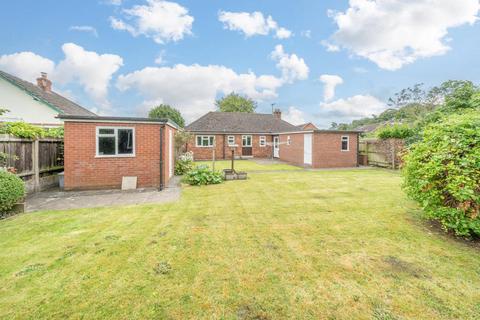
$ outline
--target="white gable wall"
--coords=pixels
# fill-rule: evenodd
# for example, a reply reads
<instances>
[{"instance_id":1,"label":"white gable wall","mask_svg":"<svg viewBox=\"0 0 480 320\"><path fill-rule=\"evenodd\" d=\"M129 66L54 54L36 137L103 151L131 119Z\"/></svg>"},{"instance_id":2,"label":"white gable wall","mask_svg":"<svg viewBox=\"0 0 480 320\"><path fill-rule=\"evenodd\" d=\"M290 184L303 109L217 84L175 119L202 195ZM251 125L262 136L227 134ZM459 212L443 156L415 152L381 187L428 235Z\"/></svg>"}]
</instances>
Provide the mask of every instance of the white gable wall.
<instances>
[{"instance_id":1,"label":"white gable wall","mask_svg":"<svg viewBox=\"0 0 480 320\"><path fill-rule=\"evenodd\" d=\"M44 103L36 100L25 91L2 78L0 78L0 107L11 111L1 116L0 117L0 121L23 121L34 124L47 125L61 125L63 122L59 119L54 118L58 115L58 112Z\"/></svg>"}]
</instances>

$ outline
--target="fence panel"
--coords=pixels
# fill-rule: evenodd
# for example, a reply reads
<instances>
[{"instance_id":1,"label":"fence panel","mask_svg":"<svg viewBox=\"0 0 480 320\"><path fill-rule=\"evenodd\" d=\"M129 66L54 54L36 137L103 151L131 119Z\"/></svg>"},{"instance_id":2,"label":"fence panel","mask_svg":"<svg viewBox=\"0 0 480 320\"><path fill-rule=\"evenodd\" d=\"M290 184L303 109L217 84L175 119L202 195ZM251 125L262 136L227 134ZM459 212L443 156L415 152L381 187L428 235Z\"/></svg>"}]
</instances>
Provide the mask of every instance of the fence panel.
<instances>
[{"instance_id":1,"label":"fence panel","mask_svg":"<svg viewBox=\"0 0 480 320\"><path fill-rule=\"evenodd\" d=\"M50 176L63 169L63 139L41 139L37 140L23 139L7 135L0 135L0 153L6 154L6 163L2 164L8 167L14 167L18 176L25 180L28 191L37 191L41 189L45 181L54 181Z\"/></svg>"},{"instance_id":2,"label":"fence panel","mask_svg":"<svg viewBox=\"0 0 480 320\"><path fill-rule=\"evenodd\" d=\"M401 153L404 149L404 141L400 139L389 139L385 140L377 139L362 139L359 143L359 152L360 156L365 156L367 159L367 163L370 165L387 168L397 169L401 163Z\"/></svg>"}]
</instances>

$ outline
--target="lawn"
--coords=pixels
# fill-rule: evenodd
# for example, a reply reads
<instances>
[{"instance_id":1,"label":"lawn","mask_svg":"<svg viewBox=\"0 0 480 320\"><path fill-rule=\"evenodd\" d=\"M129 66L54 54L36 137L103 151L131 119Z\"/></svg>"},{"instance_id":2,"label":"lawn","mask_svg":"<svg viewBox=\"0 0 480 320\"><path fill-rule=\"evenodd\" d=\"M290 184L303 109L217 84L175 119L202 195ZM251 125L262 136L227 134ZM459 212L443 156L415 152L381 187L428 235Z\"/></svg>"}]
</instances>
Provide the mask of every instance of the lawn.
<instances>
[{"instance_id":1,"label":"lawn","mask_svg":"<svg viewBox=\"0 0 480 320\"><path fill-rule=\"evenodd\" d=\"M477 319L480 312L480 250L430 230L420 218L420 211L401 192L399 175L381 170L316 171L298 171L251 174L248 181L234 181L208 187L186 187L179 202L161 205L120 207L26 214L0 221L0 318L33 319L43 318L128 319L454 319Z\"/></svg>"},{"instance_id":2,"label":"lawn","mask_svg":"<svg viewBox=\"0 0 480 320\"><path fill-rule=\"evenodd\" d=\"M283 163L256 162L252 160L235 160L234 163L235 170L240 171L254 172L263 171L279 171L302 170L303 168ZM220 160L215 162L215 169L220 171L224 169L231 169L231 160ZM211 168L213 166L212 161L196 161L195 164L196 166L203 165L207 165Z\"/></svg>"}]
</instances>

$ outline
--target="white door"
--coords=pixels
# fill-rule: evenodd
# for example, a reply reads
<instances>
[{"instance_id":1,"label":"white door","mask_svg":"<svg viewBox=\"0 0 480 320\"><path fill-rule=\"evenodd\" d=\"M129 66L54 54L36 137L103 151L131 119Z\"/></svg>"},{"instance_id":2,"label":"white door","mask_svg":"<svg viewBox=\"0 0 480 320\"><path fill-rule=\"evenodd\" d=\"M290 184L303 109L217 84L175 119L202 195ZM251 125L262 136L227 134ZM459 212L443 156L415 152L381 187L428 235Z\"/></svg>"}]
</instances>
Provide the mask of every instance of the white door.
<instances>
[{"instance_id":1,"label":"white door","mask_svg":"<svg viewBox=\"0 0 480 320\"><path fill-rule=\"evenodd\" d=\"M276 135L273 139L273 155L275 158L279 158L279 137L277 136Z\"/></svg>"},{"instance_id":2,"label":"white door","mask_svg":"<svg viewBox=\"0 0 480 320\"><path fill-rule=\"evenodd\" d=\"M304 164L312 165L312 134L304 134Z\"/></svg>"},{"instance_id":3,"label":"white door","mask_svg":"<svg viewBox=\"0 0 480 320\"><path fill-rule=\"evenodd\" d=\"M173 132L170 128L169 133L169 175L170 179L173 175L174 173L174 160L173 162L174 157L174 153L173 138Z\"/></svg>"}]
</instances>

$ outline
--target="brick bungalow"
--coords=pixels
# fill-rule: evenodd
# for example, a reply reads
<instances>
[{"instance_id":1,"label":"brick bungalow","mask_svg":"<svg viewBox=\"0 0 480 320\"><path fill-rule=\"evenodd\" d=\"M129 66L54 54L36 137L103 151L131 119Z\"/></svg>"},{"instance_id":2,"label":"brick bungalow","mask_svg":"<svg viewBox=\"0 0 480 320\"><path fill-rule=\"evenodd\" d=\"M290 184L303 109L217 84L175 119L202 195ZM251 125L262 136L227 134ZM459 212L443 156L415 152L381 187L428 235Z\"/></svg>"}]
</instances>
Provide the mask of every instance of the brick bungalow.
<instances>
[{"instance_id":1,"label":"brick bungalow","mask_svg":"<svg viewBox=\"0 0 480 320\"><path fill-rule=\"evenodd\" d=\"M235 150L235 156L241 158L277 158L296 165L317 168L348 167L354 167L358 165L358 136L360 132L355 131L320 130L310 123L299 126L295 126L281 119L281 111L277 109L271 114L247 113L210 112L203 116L186 127L186 130L193 134L192 140L187 143L186 149L193 152L195 160L211 160L214 154L216 159L231 159L231 150Z\"/></svg>"},{"instance_id":2,"label":"brick bungalow","mask_svg":"<svg viewBox=\"0 0 480 320\"><path fill-rule=\"evenodd\" d=\"M64 121L64 190L102 189L120 188L125 181L135 181L135 187L143 188L152 187L163 189L168 183L174 172L174 135L177 129L177 125L166 119L87 116L62 115L58 116Z\"/></svg>"}]
</instances>

